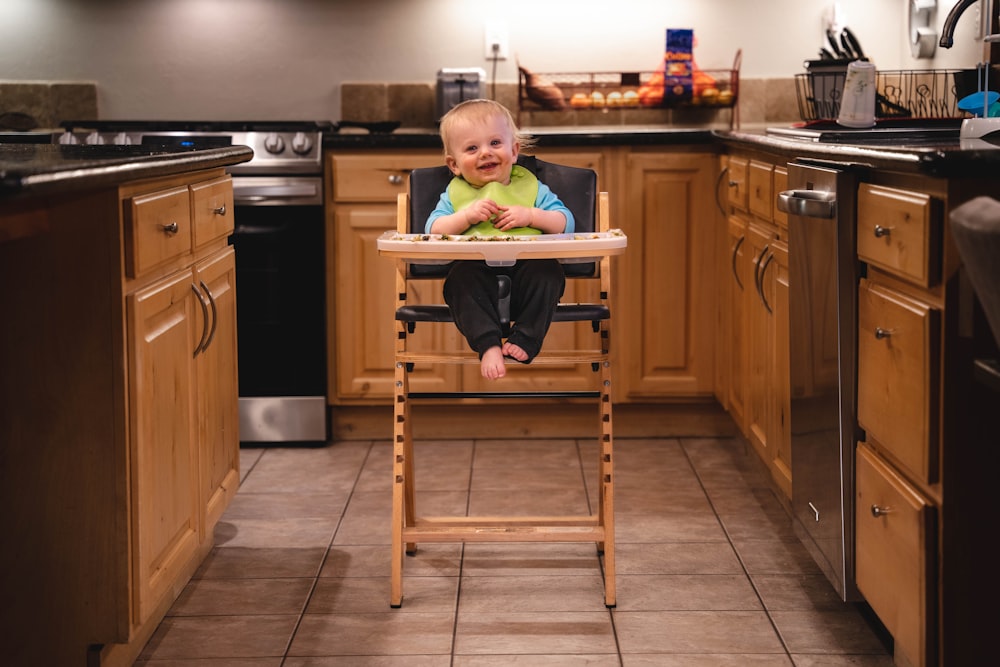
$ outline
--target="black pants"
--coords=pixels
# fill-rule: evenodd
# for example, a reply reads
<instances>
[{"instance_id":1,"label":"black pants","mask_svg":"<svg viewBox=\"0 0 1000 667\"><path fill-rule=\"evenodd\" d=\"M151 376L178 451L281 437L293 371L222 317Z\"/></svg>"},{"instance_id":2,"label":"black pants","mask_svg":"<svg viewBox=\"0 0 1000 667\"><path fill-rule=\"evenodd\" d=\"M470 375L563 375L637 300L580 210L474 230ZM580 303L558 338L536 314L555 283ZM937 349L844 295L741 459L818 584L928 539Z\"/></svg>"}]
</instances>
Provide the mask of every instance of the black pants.
<instances>
[{"instance_id":1,"label":"black pants","mask_svg":"<svg viewBox=\"0 0 1000 667\"><path fill-rule=\"evenodd\" d=\"M444 297L459 330L466 338L470 346L481 357L491 347L501 345L504 333L499 311L498 275L509 275L511 282L510 310L511 328L507 341L520 347L528 354L528 362L538 354L565 286L565 276L559 262L551 259L517 261L513 266L493 267L479 261L455 261L444 283Z\"/></svg>"}]
</instances>

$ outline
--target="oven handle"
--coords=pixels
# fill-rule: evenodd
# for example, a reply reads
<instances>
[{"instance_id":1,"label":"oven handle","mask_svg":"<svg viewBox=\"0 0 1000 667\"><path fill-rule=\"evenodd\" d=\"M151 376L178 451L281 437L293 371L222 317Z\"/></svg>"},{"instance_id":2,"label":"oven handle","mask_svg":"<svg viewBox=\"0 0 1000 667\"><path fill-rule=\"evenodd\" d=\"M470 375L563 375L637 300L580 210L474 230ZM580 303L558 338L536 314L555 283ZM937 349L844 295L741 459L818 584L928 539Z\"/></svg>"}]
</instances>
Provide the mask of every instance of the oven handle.
<instances>
[{"instance_id":1,"label":"oven handle","mask_svg":"<svg viewBox=\"0 0 1000 667\"><path fill-rule=\"evenodd\" d=\"M259 206L264 205L323 205L323 186L321 177L233 177L233 193L235 205Z\"/></svg>"}]
</instances>

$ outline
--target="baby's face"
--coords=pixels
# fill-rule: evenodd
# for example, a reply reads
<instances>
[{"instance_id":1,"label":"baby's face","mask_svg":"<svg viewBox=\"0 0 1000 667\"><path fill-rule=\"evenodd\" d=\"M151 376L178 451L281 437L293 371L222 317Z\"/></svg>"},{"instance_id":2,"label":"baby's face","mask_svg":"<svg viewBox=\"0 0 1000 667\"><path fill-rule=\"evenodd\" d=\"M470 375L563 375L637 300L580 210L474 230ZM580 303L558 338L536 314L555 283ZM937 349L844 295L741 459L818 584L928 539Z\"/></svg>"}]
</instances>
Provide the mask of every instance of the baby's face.
<instances>
[{"instance_id":1,"label":"baby's face","mask_svg":"<svg viewBox=\"0 0 1000 667\"><path fill-rule=\"evenodd\" d=\"M508 124L502 116L496 115L483 122L460 122L452 129L448 154L445 161L455 175L463 177L466 181L475 187L481 187L491 181L509 185L512 168L517 159L519 147Z\"/></svg>"}]
</instances>

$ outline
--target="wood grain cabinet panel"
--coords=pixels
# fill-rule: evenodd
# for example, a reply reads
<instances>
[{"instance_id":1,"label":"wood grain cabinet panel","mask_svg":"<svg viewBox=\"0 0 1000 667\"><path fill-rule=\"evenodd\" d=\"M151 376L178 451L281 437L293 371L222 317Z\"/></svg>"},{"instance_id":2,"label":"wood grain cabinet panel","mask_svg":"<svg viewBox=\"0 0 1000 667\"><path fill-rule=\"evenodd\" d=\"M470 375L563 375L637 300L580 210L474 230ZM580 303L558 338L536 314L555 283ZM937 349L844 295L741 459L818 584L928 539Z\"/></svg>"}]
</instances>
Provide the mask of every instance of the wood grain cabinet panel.
<instances>
[{"instance_id":1,"label":"wood grain cabinet panel","mask_svg":"<svg viewBox=\"0 0 1000 667\"><path fill-rule=\"evenodd\" d=\"M747 189L748 207L751 213L769 222L773 221L774 202L773 189L773 165L755 160L750 160L748 167L747 177L748 185Z\"/></svg>"},{"instance_id":2,"label":"wood grain cabinet panel","mask_svg":"<svg viewBox=\"0 0 1000 667\"><path fill-rule=\"evenodd\" d=\"M921 480L930 483L938 478L937 418L938 351L939 312L928 305L881 285L862 278L859 288L858 322L858 420L861 426L878 440L897 462Z\"/></svg>"},{"instance_id":3,"label":"wood grain cabinet panel","mask_svg":"<svg viewBox=\"0 0 1000 667\"><path fill-rule=\"evenodd\" d=\"M880 186L864 183L858 189L857 249L859 258L919 285L926 287L936 282L938 270L936 238L941 234L932 197L924 193Z\"/></svg>"},{"instance_id":4,"label":"wood grain cabinet panel","mask_svg":"<svg viewBox=\"0 0 1000 667\"><path fill-rule=\"evenodd\" d=\"M196 184L190 186L194 238L193 242L195 247L201 247L206 243L219 238L226 237L232 233L234 226L232 177L227 175L223 177Z\"/></svg>"},{"instance_id":5,"label":"wood grain cabinet panel","mask_svg":"<svg viewBox=\"0 0 1000 667\"><path fill-rule=\"evenodd\" d=\"M901 651L911 664L920 667L933 663L934 614L928 612L935 608L934 563L936 524L936 511L933 505L887 465L867 446L860 443L856 450L856 485L855 524L857 536L856 576L858 588L894 638L897 656Z\"/></svg>"},{"instance_id":6,"label":"wood grain cabinet panel","mask_svg":"<svg viewBox=\"0 0 1000 667\"><path fill-rule=\"evenodd\" d=\"M128 277L137 277L169 259L181 256L191 251L193 243L189 189L186 185L144 194L131 198L126 206L126 264Z\"/></svg>"}]
</instances>

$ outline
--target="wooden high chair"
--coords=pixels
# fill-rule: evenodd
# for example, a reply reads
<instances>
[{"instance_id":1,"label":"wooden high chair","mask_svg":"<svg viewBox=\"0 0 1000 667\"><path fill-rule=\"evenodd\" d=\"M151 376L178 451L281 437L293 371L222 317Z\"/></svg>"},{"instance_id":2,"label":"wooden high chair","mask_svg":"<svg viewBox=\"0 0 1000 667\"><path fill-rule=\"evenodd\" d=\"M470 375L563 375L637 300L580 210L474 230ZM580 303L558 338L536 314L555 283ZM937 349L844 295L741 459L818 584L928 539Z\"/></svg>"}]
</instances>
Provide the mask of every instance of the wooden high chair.
<instances>
[{"instance_id":1,"label":"wooden high chair","mask_svg":"<svg viewBox=\"0 0 1000 667\"><path fill-rule=\"evenodd\" d=\"M379 241L379 253L396 259L396 326L394 395L391 607L401 607L404 555L414 555L419 542L594 542L604 558L605 605L612 608L616 605L613 497L614 486L610 348L611 254L623 253L626 241L623 234L609 230L608 194L596 192L596 174L591 170L552 164L523 155L518 162L532 171L557 194L574 214L577 228L573 237L549 244L545 235L518 241L439 241L422 237L425 221L453 175L445 166L412 171L409 192L398 196L397 233L387 233ZM411 411L412 402L430 398L594 398L597 403L599 493L597 514L575 516L523 516L433 517L419 516L416 510ZM413 281L446 276L450 259L485 259L492 264L510 265L512 252L519 259L554 257L562 260L567 279L599 280L599 303L558 304L552 326L562 322L591 322L594 336L593 348L548 354L544 348L531 365L554 363L590 364L594 380L594 391L417 393L409 390L409 375L415 364L444 363L479 364L478 356L471 351L413 351L409 344L419 322L453 322L448 305L415 303ZM509 306L509 287L501 277L499 286L502 314ZM609 244L615 248L593 248ZM502 320L509 325L509 313Z\"/></svg>"}]
</instances>

